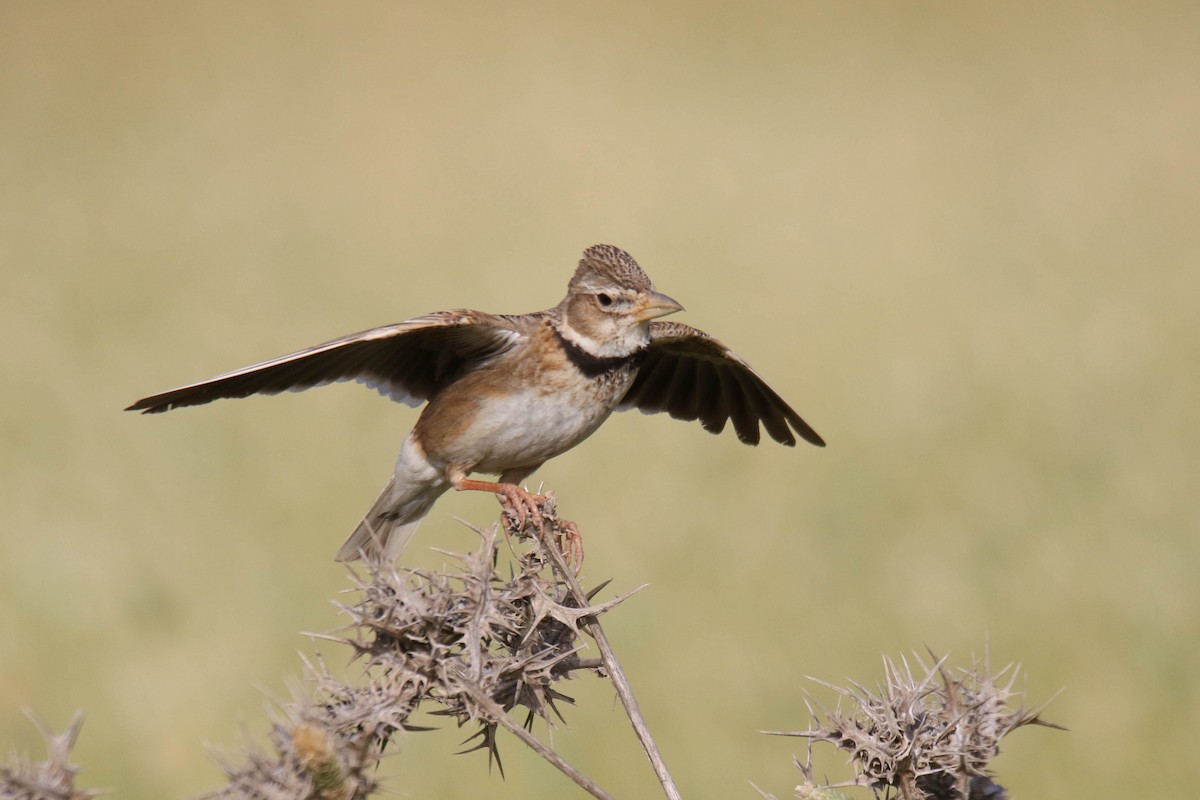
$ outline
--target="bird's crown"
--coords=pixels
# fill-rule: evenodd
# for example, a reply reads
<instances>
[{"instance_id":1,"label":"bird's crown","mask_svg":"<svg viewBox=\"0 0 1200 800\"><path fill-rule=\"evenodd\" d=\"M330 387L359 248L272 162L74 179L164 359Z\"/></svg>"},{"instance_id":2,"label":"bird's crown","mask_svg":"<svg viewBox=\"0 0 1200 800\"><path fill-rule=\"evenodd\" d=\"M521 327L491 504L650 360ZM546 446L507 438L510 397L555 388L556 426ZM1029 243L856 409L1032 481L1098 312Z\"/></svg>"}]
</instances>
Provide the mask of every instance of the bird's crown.
<instances>
[{"instance_id":1,"label":"bird's crown","mask_svg":"<svg viewBox=\"0 0 1200 800\"><path fill-rule=\"evenodd\" d=\"M653 289L652 282L633 257L620 248L606 244L597 244L586 249L569 284L569 290L573 291L616 286L641 291Z\"/></svg>"}]
</instances>

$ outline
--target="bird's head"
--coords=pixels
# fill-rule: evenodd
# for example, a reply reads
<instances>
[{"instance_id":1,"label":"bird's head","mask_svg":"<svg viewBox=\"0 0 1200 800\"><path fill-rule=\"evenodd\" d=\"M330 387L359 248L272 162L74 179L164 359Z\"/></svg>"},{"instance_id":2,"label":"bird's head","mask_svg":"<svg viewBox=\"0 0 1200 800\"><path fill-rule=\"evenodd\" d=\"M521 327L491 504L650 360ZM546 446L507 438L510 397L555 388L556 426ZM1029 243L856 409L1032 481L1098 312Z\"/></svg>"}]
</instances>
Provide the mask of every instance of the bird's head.
<instances>
[{"instance_id":1,"label":"bird's head","mask_svg":"<svg viewBox=\"0 0 1200 800\"><path fill-rule=\"evenodd\" d=\"M560 307L562 314L562 334L591 355L601 358L628 356L646 346L649 341L649 321L682 310L683 306L668 296L655 290L648 276L628 253L611 245L599 244L586 249L568 286L568 292Z\"/></svg>"}]
</instances>

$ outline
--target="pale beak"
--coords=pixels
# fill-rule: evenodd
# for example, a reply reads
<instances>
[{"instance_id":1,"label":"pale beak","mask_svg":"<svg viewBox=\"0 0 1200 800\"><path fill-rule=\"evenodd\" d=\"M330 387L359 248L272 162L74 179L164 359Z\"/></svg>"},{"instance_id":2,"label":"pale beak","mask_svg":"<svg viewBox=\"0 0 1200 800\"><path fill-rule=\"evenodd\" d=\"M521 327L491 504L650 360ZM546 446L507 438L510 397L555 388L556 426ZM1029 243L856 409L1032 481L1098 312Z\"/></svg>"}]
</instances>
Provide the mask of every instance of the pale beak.
<instances>
[{"instance_id":1,"label":"pale beak","mask_svg":"<svg viewBox=\"0 0 1200 800\"><path fill-rule=\"evenodd\" d=\"M644 322L684 310L682 305L670 297L657 291L649 291L642 294L633 315L637 321Z\"/></svg>"}]
</instances>

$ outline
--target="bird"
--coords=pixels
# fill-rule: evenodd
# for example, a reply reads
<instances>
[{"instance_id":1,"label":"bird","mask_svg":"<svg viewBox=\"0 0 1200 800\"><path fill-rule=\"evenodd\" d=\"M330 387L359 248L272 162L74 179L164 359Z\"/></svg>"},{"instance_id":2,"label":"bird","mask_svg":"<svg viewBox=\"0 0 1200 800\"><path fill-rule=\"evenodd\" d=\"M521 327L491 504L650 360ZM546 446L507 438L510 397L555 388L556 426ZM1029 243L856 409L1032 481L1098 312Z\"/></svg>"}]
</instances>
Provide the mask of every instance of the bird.
<instances>
[{"instance_id":1,"label":"bird","mask_svg":"<svg viewBox=\"0 0 1200 800\"><path fill-rule=\"evenodd\" d=\"M826 442L748 364L720 341L695 327L659 318L685 310L680 303L657 290L635 259L617 246L600 244L585 249L560 304L543 311L508 316L465 309L436 312L356 333L136 401L125 410L152 414L222 399L274 394L354 380L397 402L424 409L403 442L392 475L373 505L335 556L338 561L352 561L364 556L396 560L437 499L449 489L490 491L522 521L538 514L542 498L519 486L540 466L586 440L614 411L634 409L700 423L705 430L719 434L730 421L739 440L751 446L761 442L760 422L772 440L794 447L797 436L821 448ZM495 482L470 478L475 473L499 476Z\"/></svg>"}]
</instances>

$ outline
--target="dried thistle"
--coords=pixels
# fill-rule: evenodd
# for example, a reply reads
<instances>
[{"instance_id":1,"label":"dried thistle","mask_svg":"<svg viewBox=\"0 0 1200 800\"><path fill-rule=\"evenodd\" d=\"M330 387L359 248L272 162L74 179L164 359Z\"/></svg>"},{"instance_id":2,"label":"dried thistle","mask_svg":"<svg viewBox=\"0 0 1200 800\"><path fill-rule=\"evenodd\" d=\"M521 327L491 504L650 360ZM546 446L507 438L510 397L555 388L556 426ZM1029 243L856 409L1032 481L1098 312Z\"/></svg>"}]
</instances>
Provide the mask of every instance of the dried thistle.
<instances>
[{"instance_id":1,"label":"dried thistle","mask_svg":"<svg viewBox=\"0 0 1200 800\"><path fill-rule=\"evenodd\" d=\"M77 711L67 729L58 735L50 733L37 718L29 714L31 720L46 741L47 757L45 761L31 762L24 756L11 755L6 763L0 766L0 800L87 800L104 792L75 788L75 778L79 770L70 760L70 753L78 737L83 721L83 713Z\"/></svg>"},{"instance_id":2,"label":"dried thistle","mask_svg":"<svg viewBox=\"0 0 1200 800\"><path fill-rule=\"evenodd\" d=\"M839 695L839 708L829 712L810 698L806 702L815 724L810 730L774 733L828 742L850 753L855 779L835 786L867 786L879 797L909 800L1003 800L1008 793L989 776L987 767L999 752L1000 739L1025 724L1061 728L1039 718L1044 705L1036 708L1012 707L1017 669L1010 665L993 674L984 661L953 672L946 669L944 657L928 668L916 657L920 675L914 673L907 660L884 659L886 685L874 693L855 681L850 689L816 680ZM830 787L815 784L809 762L800 765L806 780L797 790L797 797L813 797ZM841 711L841 701L847 701L850 711Z\"/></svg>"},{"instance_id":3,"label":"dried thistle","mask_svg":"<svg viewBox=\"0 0 1200 800\"><path fill-rule=\"evenodd\" d=\"M548 567L537 549L515 554L511 575L503 580L496 570L497 545L495 528L479 532L482 544L474 553L454 556L463 567L452 574L405 569L376 561L367 562L367 575L356 576L359 601L341 608L351 620L344 639L365 662L367 673L389 698L407 698L401 706L408 712L427 699L443 707L436 713L452 716L459 724L481 723L476 749L485 749L499 762L495 734L499 722L492 704L506 713L520 706L529 710L524 725L528 729L536 716L550 722L550 712L562 720L558 703L574 701L552 686L579 670L597 670L599 662L580 659L580 619L597 617L627 598L628 594L599 605L580 607L559 573Z\"/></svg>"},{"instance_id":4,"label":"dried thistle","mask_svg":"<svg viewBox=\"0 0 1200 800\"><path fill-rule=\"evenodd\" d=\"M498 728L510 731L596 797L608 796L529 733L535 719L563 718L558 704L574 702L553 685L583 670L605 673L601 660L580 659L581 626L595 626L595 619L633 593L594 606L588 603L603 585L584 595L556 552L551 559L544 543L560 531L550 503L545 534L534 547L515 551L507 579L497 571L497 529L479 530L480 546L474 553L453 556L460 568L448 572L405 569L377 560L366 560L364 574L352 573L357 601L339 606L349 620L340 635L318 637L349 645L364 666L362 679L352 686L332 676L321 662L307 664L307 687L294 690L295 700L272 727L272 754L251 750L238 766L226 766L229 783L212 798L303 798L307 800L360 800L378 788L372 776L389 740L400 730L418 730L408 719L423 703L432 702L460 725L479 724L478 743L467 751L484 749L499 766ZM513 722L508 714L521 706L528 712L522 725Z\"/></svg>"},{"instance_id":5,"label":"dried thistle","mask_svg":"<svg viewBox=\"0 0 1200 800\"><path fill-rule=\"evenodd\" d=\"M339 729L319 705L295 705L290 715L276 721L270 734L273 755L251 748L238 767L226 763L227 785L207 798L236 798L249 800L358 800L368 796L378 787L373 777L381 753L379 740L370 729Z\"/></svg>"},{"instance_id":6,"label":"dried thistle","mask_svg":"<svg viewBox=\"0 0 1200 800\"><path fill-rule=\"evenodd\" d=\"M669 800L678 800L679 793L648 730L625 675L598 619L634 592L594 606L591 600L604 584L585 594L560 547L582 557L576 526L556 516L553 494L545 495L539 530L521 530L527 522L509 519L506 534L533 546L515 547L506 579L498 570L497 526L479 532L480 547L469 555L453 555L460 567L449 573L396 568L396 564L367 560L365 574L353 574L358 601L340 606L350 621L336 636L318 636L351 647L363 666L362 678L352 684L333 677L322 662L306 663L307 681L293 691L292 701L278 710L269 735L270 748L251 747L235 759L223 759L228 783L207 797L246 800L362 800L380 788L374 777L389 740L400 730L418 730L408 719L424 703L431 702L460 725L477 724L479 743L467 751L482 749L499 765L498 732L503 727L595 798L611 800L611 796L530 733L535 719L562 720L559 704L574 702L554 685L584 670L609 678ZM66 732L56 737L44 732L50 754L46 762L36 764L14 758L0 769L0 800L86 800L97 793L73 789L76 769L68 759L82 720L78 715ZM601 658L580 659L581 630L594 640ZM519 707L527 711L522 725L510 718Z\"/></svg>"}]
</instances>

